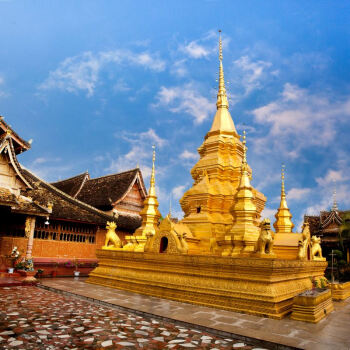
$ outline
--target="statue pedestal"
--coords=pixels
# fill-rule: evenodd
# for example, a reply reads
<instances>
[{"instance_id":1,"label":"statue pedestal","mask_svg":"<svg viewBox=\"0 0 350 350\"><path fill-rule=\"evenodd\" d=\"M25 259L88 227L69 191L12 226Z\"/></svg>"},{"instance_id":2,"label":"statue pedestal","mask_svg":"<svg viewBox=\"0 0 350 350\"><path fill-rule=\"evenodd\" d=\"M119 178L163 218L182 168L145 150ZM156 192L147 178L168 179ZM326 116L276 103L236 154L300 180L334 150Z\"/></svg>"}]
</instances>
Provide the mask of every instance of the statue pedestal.
<instances>
[{"instance_id":1,"label":"statue pedestal","mask_svg":"<svg viewBox=\"0 0 350 350\"><path fill-rule=\"evenodd\" d=\"M335 309L333 308L332 297L331 290L325 289L317 289L314 291L309 291L301 294L295 297L293 307L291 318L295 320L304 321L306 322L317 323Z\"/></svg>"},{"instance_id":2,"label":"statue pedestal","mask_svg":"<svg viewBox=\"0 0 350 350\"><path fill-rule=\"evenodd\" d=\"M185 302L274 318L280 319L292 311L293 300L295 296L312 287L310 277L323 277L327 262L272 259L248 257L225 257L210 255L198 255L119 251L111 251L98 249L96 253L100 264L89 275L87 282L178 301Z\"/></svg>"},{"instance_id":3,"label":"statue pedestal","mask_svg":"<svg viewBox=\"0 0 350 350\"><path fill-rule=\"evenodd\" d=\"M350 282L347 282L343 283L334 283L330 284L330 286L332 293L332 299L335 300L344 300L350 297Z\"/></svg>"}]
</instances>

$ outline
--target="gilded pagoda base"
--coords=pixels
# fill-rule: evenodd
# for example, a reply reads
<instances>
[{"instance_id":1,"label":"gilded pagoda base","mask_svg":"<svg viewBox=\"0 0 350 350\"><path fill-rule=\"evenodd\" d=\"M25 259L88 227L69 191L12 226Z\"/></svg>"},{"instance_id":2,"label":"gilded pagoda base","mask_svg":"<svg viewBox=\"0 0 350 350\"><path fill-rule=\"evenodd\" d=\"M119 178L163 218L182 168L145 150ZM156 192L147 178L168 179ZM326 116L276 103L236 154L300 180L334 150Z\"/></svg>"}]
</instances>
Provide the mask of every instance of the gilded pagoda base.
<instances>
[{"instance_id":1,"label":"gilded pagoda base","mask_svg":"<svg viewBox=\"0 0 350 350\"><path fill-rule=\"evenodd\" d=\"M322 261L305 261L255 258L227 257L208 255L188 255L102 250L95 251L100 265L90 273L87 282L143 294L184 302L279 319L292 311L293 297L312 287L310 277L318 277L323 276L327 263Z\"/></svg>"}]
</instances>

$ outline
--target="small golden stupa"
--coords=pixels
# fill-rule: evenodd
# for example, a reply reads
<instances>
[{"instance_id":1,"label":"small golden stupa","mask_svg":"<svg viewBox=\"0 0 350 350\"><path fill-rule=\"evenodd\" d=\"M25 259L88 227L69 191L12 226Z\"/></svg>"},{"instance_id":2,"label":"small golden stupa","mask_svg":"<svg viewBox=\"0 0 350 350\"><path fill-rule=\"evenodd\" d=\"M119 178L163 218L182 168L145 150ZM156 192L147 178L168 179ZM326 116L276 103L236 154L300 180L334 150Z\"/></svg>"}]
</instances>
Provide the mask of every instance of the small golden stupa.
<instances>
[{"instance_id":1,"label":"small golden stupa","mask_svg":"<svg viewBox=\"0 0 350 350\"><path fill-rule=\"evenodd\" d=\"M304 224L302 233L292 233L291 215L287 206L284 185L284 167L282 173L281 203L276 215L275 234L271 229L269 219L260 220L266 197L251 186L252 172L247 163L245 132L241 141L230 114L224 79L221 35L219 42L219 82L215 114L212 126L198 150L200 158L191 171L194 182L192 187L185 193L180 201L185 218L176 224L168 214L158 225L160 217L155 189L155 152L153 152L153 164L149 192L141 212L142 224L133 235L127 236L124 245L99 249L96 253L99 261L98 267L91 272L87 282L180 301L277 318L281 318L292 310L293 297L312 287L310 277L321 278L327 265L320 251L319 241L311 239L308 225Z\"/></svg>"}]
</instances>

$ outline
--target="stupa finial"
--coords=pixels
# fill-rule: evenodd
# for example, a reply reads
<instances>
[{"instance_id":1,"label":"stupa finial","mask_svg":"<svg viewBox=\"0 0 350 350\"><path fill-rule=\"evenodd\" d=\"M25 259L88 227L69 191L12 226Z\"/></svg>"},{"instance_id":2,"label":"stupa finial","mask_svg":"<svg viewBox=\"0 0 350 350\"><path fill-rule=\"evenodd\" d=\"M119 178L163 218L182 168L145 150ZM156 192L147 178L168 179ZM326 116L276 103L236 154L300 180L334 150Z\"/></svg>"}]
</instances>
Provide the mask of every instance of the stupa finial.
<instances>
[{"instance_id":1,"label":"stupa finial","mask_svg":"<svg viewBox=\"0 0 350 350\"><path fill-rule=\"evenodd\" d=\"M229 108L229 105L226 93L225 83L224 78L224 74L222 60L223 60L222 47L221 30L219 30L219 82L217 98L217 102L216 104L218 109L221 108Z\"/></svg>"},{"instance_id":2,"label":"stupa finial","mask_svg":"<svg viewBox=\"0 0 350 350\"><path fill-rule=\"evenodd\" d=\"M247 165L246 150L247 152L246 141L246 132L247 131L243 130L243 154L242 167L242 171L243 169L245 170Z\"/></svg>"},{"instance_id":3,"label":"stupa finial","mask_svg":"<svg viewBox=\"0 0 350 350\"><path fill-rule=\"evenodd\" d=\"M281 198L286 198L285 189L285 166L286 165L282 164L281 171Z\"/></svg>"},{"instance_id":4,"label":"stupa finial","mask_svg":"<svg viewBox=\"0 0 350 350\"><path fill-rule=\"evenodd\" d=\"M155 186L155 155L156 157L155 145L152 146L153 151L152 162L152 170L151 174L150 183L149 195L155 196L156 195Z\"/></svg>"},{"instance_id":5,"label":"stupa finial","mask_svg":"<svg viewBox=\"0 0 350 350\"><path fill-rule=\"evenodd\" d=\"M333 200L333 205L331 210L334 211L338 211L338 206L336 196L336 184L334 180Z\"/></svg>"},{"instance_id":6,"label":"stupa finial","mask_svg":"<svg viewBox=\"0 0 350 350\"><path fill-rule=\"evenodd\" d=\"M285 166L286 165L282 164L281 171L281 194L280 205L275 216L276 220L273 226L275 227L276 233L291 233L293 229L294 225L292 222L292 214L291 214L287 204L286 198L285 187Z\"/></svg>"}]
</instances>

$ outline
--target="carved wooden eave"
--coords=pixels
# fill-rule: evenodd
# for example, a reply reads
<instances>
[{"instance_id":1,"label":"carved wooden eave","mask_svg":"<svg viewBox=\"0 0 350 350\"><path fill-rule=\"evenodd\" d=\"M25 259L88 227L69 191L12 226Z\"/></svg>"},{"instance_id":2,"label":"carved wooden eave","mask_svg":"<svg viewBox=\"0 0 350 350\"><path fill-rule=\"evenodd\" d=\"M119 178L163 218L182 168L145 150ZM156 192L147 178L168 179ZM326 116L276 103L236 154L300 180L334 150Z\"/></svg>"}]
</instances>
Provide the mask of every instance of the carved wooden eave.
<instances>
[{"instance_id":1,"label":"carved wooden eave","mask_svg":"<svg viewBox=\"0 0 350 350\"><path fill-rule=\"evenodd\" d=\"M334 223L340 226L342 224L342 220L337 211L334 211L332 210L325 220L322 223L322 216L320 216L321 227L322 229L326 229L330 224Z\"/></svg>"},{"instance_id":2,"label":"carved wooden eave","mask_svg":"<svg viewBox=\"0 0 350 350\"><path fill-rule=\"evenodd\" d=\"M21 169L21 167L18 161L15 153L12 139L12 135L6 135L1 142L0 149L0 154L2 153L7 154L8 158L9 158L9 162L13 168L16 174L27 187L27 188L32 189L32 187L22 174Z\"/></svg>"},{"instance_id":3,"label":"carved wooden eave","mask_svg":"<svg viewBox=\"0 0 350 350\"><path fill-rule=\"evenodd\" d=\"M21 138L4 120L4 119L1 115L0 118L0 137L4 135L5 134L10 135L11 139L15 142L14 149L15 154L18 154L23 152L31 148L30 143Z\"/></svg>"}]
</instances>

